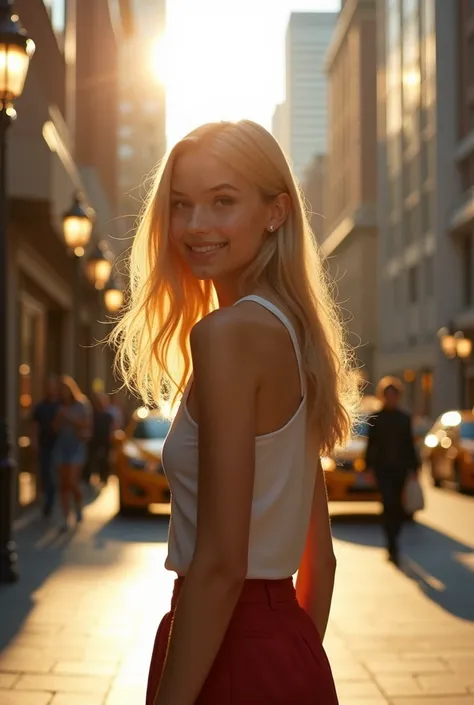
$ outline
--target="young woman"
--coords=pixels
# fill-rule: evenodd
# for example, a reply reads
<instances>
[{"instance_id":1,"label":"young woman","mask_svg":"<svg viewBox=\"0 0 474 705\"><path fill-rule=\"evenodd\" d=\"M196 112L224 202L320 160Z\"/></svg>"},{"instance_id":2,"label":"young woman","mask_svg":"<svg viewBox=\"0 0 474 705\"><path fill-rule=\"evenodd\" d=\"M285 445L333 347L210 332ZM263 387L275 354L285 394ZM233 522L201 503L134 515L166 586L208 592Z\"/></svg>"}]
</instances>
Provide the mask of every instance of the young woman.
<instances>
[{"instance_id":1,"label":"young woman","mask_svg":"<svg viewBox=\"0 0 474 705\"><path fill-rule=\"evenodd\" d=\"M61 531L67 531L70 511L71 498L74 502L77 523L82 522L82 497L80 487L80 481L84 464L86 460L87 441L90 436L92 420L91 410L88 400L81 392L75 380L65 374L61 379L60 395L61 403L54 424L57 431L57 437L54 449L54 464L58 471L60 496L63 519L60 527Z\"/></svg>"},{"instance_id":2,"label":"young woman","mask_svg":"<svg viewBox=\"0 0 474 705\"><path fill-rule=\"evenodd\" d=\"M170 389L172 403L182 399L163 450L163 461L173 494L166 568L177 573L171 608L160 624L152 656L146 705L333 705L338 702L331 673L322 645L330 608L335 568L324 480L318 457L346 438L357 393L357 375L351 369L338 318L294 178L279 145L265 129L251 121L202 125L176 145L162 165L131 251L131 305L116 329L114 341L118 346L118 365L128 385L136 387L146 401L159 403ZM291 578L298 571L296 590Z\"/></svg>"}]
</instances>

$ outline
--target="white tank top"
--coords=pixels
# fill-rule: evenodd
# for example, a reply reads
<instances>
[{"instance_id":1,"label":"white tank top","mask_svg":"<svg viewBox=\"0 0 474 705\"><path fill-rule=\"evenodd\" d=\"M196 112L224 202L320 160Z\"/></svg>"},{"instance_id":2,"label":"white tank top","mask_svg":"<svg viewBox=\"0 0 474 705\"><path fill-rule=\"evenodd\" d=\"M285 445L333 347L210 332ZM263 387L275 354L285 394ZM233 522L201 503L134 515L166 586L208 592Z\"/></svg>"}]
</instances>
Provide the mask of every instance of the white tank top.
<instances>
[{"instance_id":1,"label":"white tank top","mask_svg":"<svg viewBox=\"0 0 474 705\"><path fill-rule=\"evenodd\" d=\"M294 328L286 316L272 303L258 296L252 295L240 299L234 306L243 301L254 301L272 312L287 328L295 349L301 382L301 403L292 418L279 430L255 437L255 475L250 528L247 578L277 579L291 576L298 570L304 548L309 521L317 467L307 460L306 420L307 414L306 388L299 344ZM191 383L190 379L186 388L179 408L171 427L162 451L163 466L171 488L171 516L169 529L168 552L165 567L181 575L186 574L194 553L196 534L198 478L198 426L189 414L186 403Z\"/></svg>"}]
</instances>

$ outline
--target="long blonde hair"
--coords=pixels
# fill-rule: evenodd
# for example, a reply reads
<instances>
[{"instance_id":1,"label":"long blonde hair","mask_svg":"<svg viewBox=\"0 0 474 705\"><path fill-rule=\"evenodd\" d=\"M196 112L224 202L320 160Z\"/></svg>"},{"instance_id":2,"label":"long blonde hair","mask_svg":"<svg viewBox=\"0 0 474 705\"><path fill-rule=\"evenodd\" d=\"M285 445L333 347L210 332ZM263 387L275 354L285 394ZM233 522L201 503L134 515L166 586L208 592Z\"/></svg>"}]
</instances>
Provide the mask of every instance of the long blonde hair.
<instances>
[{"instance_id":1,"label":"long blonde hair","mask_svg":"<svg viewBox=\"0 0 474 705\"><path fill-rule=\"evenodd\" d=\"M144 208L131 251L129 304L111 337L117 348L116 366L127 387L139 393L145 403L159 404L170 397L172 405L181 397L191 372L190 333L196 322L219 306L212 281L201 281L193 277L169 242L170 196L173 168L177 158L190 147L203 146L256 186L264 199L269 200L284 192L290 195L291 209L285 224L265 240L258 256L242 276L241 295L251 292L264 283L269 286L298 323L311 412L310 418L316 432L321 453L329 453L336 444L344 443L350 432L353 414L359 401L358 385L359 377L352 365L352 355L345 342L343 328L317 243L311 230L302 197L283 152L271 134L261 126L251 121L209 123L197 128L174 146L159 167L153 187Z\"/></svg>"}]
</instances>

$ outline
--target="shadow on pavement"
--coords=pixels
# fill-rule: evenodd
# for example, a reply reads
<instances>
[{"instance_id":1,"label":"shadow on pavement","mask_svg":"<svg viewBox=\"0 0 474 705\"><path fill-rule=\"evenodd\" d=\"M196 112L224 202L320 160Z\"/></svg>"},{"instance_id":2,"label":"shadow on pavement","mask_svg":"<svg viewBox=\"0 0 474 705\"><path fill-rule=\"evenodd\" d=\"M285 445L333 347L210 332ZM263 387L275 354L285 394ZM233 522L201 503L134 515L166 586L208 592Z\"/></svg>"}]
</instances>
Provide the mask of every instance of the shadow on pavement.
<instances>
[{"instance_id":1,"label":"shadow on pavement","mask_svg":"<svg viewBox=\"0 0 474 705\"><path fill-rule=\"evenodd\" d=\"M130 543L151 543L155 544L167 542L168 536L169 515L163 514L151 514L132 518L125 518L118 515L113 517L106 523L101 528L95 535L95 548L101 548L109 542Z\"/></svg>"},{"instance_id":2,"label":"shadow on pavement","mask_svg":"<svg viewBox=\"0 0 474 705\"><path fill-rule=\"evenodd\" d=\"M401 570L408 577L416 582L427 597L455 616L465 620L474 621L474 552L469 546L454 539L439 531L423 524L414 521L406 523L401 534L400 547L402 558ZM332 531L334 538L342 541L380 548L385 546L378 516L372 515L345 514L332 516Z\"/></svg>"},{"instance_id":3,"label":"shadow on pavement","mask_svg":"<svg viewBox=\"0 0 474 705\"><path fill-rule=\"evenodd\" d=\"M27 510L14 523L14 537L19 557L19 582L0 586L0 651L5 648L21 627L34 605L34 593L65 561L65 553L77 533L74 529L65 534L59 533L57 521L44 519L38 506ZM96 488L83 489L83 506L91 505L101 494Z\"/></svg>"}]
</instances>

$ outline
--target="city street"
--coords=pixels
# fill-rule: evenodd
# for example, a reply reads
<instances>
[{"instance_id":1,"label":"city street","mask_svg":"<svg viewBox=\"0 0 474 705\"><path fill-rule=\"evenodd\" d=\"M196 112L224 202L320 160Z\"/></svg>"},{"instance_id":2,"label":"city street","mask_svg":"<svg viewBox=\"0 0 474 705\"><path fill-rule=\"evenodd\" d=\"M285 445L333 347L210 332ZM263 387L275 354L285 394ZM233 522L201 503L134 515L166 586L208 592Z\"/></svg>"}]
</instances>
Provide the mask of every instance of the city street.
<instances>
[{"instance_id":1,"label":"city street","mask_svg":"<svg viewBox=\"0 0 474 705\"><path fill-rule=\"evenodd\" d=\"M116 489L114 484L86 507L84 525L71 537L60 537L32 512L20 520L17 530L21 564L21 580L17 585L0 587L0 705L139 705L143 703L148 661L156 627L168 604L173 577L163 570L167 529L167 517L157 516L139 521L116 518ZM427 488L427 509L405 531L403 539L403 571L386 562L374 508L366 505L331 505L338 563L337 587L326 645L333 665L341 705L474 705L474 499L451 491Z\"/></svg>"}]
</instances>

